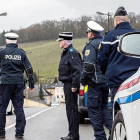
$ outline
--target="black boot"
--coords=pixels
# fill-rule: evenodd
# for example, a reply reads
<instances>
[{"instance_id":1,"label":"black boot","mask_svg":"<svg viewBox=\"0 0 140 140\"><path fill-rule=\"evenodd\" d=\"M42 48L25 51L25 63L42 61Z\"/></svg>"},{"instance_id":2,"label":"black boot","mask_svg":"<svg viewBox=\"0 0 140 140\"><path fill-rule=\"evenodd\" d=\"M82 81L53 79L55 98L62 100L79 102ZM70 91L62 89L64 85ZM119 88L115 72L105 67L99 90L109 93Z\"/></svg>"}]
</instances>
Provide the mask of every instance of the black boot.
<instances>
[{"instance_id":1,"label":"black boot","mask_svg":"<svg viewBox=\"0 0 140 140\"><path fill-rule=\"evenodd\" d=\"M61 137L62 140L79 140L79 138L75 138L68 136L64 137Z\"/></svg>"}]
</instances>

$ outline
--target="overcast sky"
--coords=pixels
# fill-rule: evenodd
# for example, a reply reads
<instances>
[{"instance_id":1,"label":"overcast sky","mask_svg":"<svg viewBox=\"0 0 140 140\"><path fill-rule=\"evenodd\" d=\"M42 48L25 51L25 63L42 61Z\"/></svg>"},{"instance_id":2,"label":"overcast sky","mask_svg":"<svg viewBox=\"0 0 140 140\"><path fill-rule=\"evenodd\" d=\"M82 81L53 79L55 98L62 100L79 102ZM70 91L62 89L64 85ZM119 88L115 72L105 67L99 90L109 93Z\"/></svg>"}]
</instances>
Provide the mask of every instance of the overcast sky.
<instances>
[{"instance_id":1,"label":"overcast sky","mask_svg":"<svg viewBox=\"0 0 140 140\"><path fill-rule=\"evenodd\" d=\"M58 20L64 17L65 18L76 18L81 16L82 15L93 15L97 12L95 11L100 11L104 13L111 12L115 13L116 9L121 6L124 6L128 13L129 12L134 12L139 15L140 11L140 0L0 0L0 13L6 12L9 14L6 16L1 16L0 19L0 32L4 31L3 30L7 31L11 29L16 29L25 28L33 24L38 23L39 23L44 20L49 19L56 19Z\"/></svg>"}]
</instances>

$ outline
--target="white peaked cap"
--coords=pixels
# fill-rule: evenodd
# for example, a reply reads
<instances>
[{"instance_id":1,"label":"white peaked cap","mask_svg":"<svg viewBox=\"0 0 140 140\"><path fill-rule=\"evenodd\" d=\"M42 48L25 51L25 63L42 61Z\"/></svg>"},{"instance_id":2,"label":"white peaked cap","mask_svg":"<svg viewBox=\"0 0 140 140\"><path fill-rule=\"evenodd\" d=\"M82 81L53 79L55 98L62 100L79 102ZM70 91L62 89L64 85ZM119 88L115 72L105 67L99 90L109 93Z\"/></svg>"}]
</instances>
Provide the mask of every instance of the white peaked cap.
<instances>
[{"instance_id":1,"label":"white peaked cap","mask_svg":"<svg viewBox=\"0 0 140 140\"><path fill-rule=\"evenodd\" d=\"M93 21L88 21L87 24L89 32L90 30L93 31L91 30L98 32L102 32L104 29L102 26L97 23Z\"/></svg>"},{"instance_id":2,"label":"white peaked cap","mask_svg":"<svg viewBox=\"0 0 140 140\"><path fill-rule=\"evenodd\" d=\"M16 33L6 33L4 36L8 39L15 40L19 37Z\"/></svg>"}]
</instances>

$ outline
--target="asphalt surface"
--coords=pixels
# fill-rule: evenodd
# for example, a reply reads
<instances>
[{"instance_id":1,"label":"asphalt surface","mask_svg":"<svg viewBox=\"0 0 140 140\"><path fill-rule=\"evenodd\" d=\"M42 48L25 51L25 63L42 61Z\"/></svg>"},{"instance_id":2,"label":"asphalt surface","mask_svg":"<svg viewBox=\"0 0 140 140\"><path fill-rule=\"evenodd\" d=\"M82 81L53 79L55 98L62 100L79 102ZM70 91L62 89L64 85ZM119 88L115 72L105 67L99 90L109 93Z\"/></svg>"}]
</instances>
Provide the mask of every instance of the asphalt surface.
<instances>
[{"instance_id":1,"label":"asphalt surface","mask_svg":"<svg viewBox=\"0 0 140 140\"><path fill-rule=\"evenodd\" d=\"M61 107L56 107L52 108L48 107L38 108L24 108L27 121L26 120L26 124L27 122L24 135L24 138L20 138L20 139L15 138L15 115L10 115L12 116L7 115L6 120L7 118L6 129L6 138L4 139L0 139L1 140L60 140L60 137L63 136L67 136L68 132L68 126L65 109L65 106L59 106ZM94 132L90 123L91 122L87 120L85 124L80 124L80 140L94 140ZM106 132L108 133L107 129Z\"/></svg>"}]
</instances>

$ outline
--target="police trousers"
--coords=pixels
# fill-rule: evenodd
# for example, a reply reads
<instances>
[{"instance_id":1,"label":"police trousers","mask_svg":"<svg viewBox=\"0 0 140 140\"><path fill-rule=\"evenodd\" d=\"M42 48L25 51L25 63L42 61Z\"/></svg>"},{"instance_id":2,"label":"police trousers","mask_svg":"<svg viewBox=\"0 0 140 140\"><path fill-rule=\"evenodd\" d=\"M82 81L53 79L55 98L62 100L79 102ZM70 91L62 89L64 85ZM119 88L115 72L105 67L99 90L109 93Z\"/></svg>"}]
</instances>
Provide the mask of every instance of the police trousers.
<instances>
[{"instance_id":1,"label":"police trousers","mask_svg":"<svg viewBox=\"0 0 140 140\"><path fill-rule=\"evenodd\" d=\"M22 84L18 85L11 85L5 84L1 84L0 87L0 135L5 135L5 131L6 115L6 110L10 100L10 98L14 107L16 118L16 133L17 135L21 135L21 136L23 135L26 123L23 107L23 101L24 97L23 94L23 86Z\"/></svg>"},{"instance_id":2,"label":"police trousers","mask_svg":"<svg viewBox=\"0 0 140 140\"><path fill-rule=\"evenodd\" d=\"M88 112L91 123L94 130L94 135L96 139L94 140L106 140L106 136L103 126L104 124L108 130L109 128L109 130L111 134L112 122L112 117L110 112L107 106L108 102L108 89L106 85L104 84L95 84L94 87L89 85L88 88Z\"/></svg>"},{"instance_id":3,"label":"police trousers","mask_svg":"<svg viewBox=\"0 0 140 140\"><path fill-rule=\"evenodd\" d=\"M67 116L69 127L69 132L68 136L76 138L79 138L79 122L78 107L78 103L77 105L78 98L78 94L76 92L72 92L71 90L72 86L72 83L70 82L65 82L64 85L64 92L65 96L66 110Z\"/></svg>"}]
</instances>

